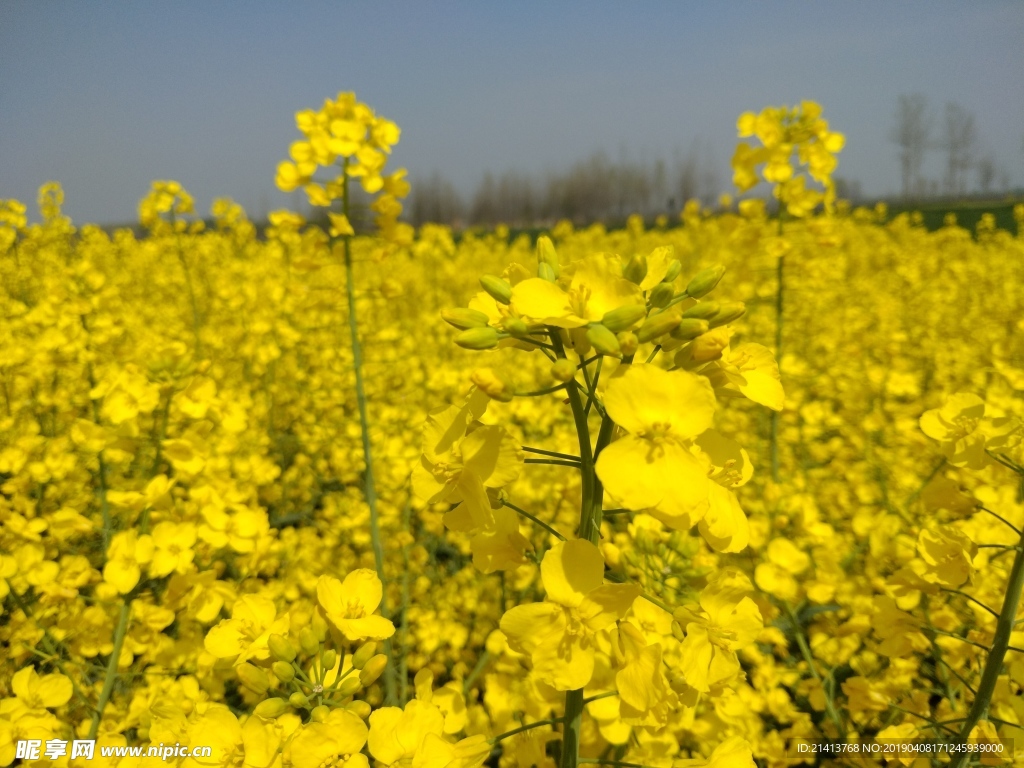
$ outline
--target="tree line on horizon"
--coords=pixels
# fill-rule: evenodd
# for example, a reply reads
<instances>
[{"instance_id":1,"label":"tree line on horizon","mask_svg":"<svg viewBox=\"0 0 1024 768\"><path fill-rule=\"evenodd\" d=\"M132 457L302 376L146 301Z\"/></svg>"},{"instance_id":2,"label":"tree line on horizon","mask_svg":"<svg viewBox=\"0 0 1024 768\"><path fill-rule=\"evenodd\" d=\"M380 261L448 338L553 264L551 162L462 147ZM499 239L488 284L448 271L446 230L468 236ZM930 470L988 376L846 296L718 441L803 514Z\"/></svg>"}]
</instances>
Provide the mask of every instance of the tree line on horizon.
<instances>
[{"instance_id":1,"label":"tree line on horizon","mask_svg":"<svg viewBox=\"0 0 1024 768\"><path fill-rule=\"evenodd\" d=\"M630 160L623 152L617 160L600 150L562 170L539 176L512 170L485 173L471 195L463 195L449 178L436 171L414 183L405 216L414 225L432 222L463 226L504 224L527 226L567 219L578 224L621 221L634 212L651 219L663 214L674 218L687 200L695 199L712 206L726 188L719 163L708 147L696 141L685 155L677 152L671 162ZM971 192L987 195L1009 190L1010 180L991 154L982 150L975 115L959 104L948 102L937 121L925 96L918 93L899 96L889 137L895 146L901 169L901 199L906 202L922 202L930 199L963 197ZM856 202L864 201L859 181L837 176L837 196ZM939 154L943 166L940 177L929 177L924 172L928 158Z\"/></svg>"}]
</instances>

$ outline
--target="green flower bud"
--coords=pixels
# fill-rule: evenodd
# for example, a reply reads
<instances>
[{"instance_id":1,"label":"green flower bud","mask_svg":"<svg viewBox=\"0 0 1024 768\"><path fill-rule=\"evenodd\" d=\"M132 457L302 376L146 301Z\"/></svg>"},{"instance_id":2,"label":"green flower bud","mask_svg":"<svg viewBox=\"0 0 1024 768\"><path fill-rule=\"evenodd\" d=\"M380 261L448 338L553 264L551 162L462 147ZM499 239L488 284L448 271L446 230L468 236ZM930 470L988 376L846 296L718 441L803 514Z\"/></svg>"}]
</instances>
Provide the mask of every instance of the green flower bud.
<instances>
[{"instance_id":1,"label":"green flower bud","mask_svg":"<svg viewBox=\"0 0 1024 768\"><path fill-rule=\"evenodd\" d=\"M512 295L512 289L509 283L502 278L492 275L485 275L480 278L480 283L482 287L496 302L506 305L510 303Z\"/></svg>"},{"instance_id":2,"label":"green flower bud","mask_svg":"<svg viewBox=\"0 0 1024 768\"><path fill-rule=\"evenodd\" d=\"M354 676L348 676L338 685L338 695L342 698L347 698L353 695L362 687L359 679Z\"/></svg>"},{"instance_id":3,"label":"green flower bud","mask_svg":"<svg viewBox=\"0 0 1024 768\"><path fill-rule=\"evenodd\" d=\"M643 280L647 273L648 267L646 257L642 255L638 254L632 257L623 269L623 276L630 281L636 284L640 284Z\"/></svg>"},{"instance_id":4,"label":"green flower bud","mask_svg":"<svg viewBox=\"0 0 1024 768\"><path fill-rule=\"evenodd\" d=\"M516 338L523 338L528 336L530 331L529 327L522 319L514 317L508 317L503 322L504 329L512 336Z\"/></svg>"},{"instance_id":5,"label":"green flower bud","mask_svg":"<svg viewBox=\"0 0 1024 768\"><path fill-rule=\"evenodd\" d=\"M475 369L470 376L472 383L489 397L500 402L509 402L515 397L515 390L511 383L493 369L489 367Z\"/></svg>"},{"instance_id":6,"label":"green flower bud","mask_svg":"<svg viewBox=\"0 0 1024 768\"><path fill-rule=\"evenodd\" d=\"M290 695L288 701L291 706L297 709L305 709L309 707L309 702L306 696L300 692L296 691Z\"/></svg>"},{"instance_id":7,"label":"green flower bud","mask_svg":"<svg viewBox=\"0 0 1024 768\"><path fill-rule=\"evenodd\" d=\"M652 306L662 308L668 305L671 301L675 293L675 289L673 283L661 282L651 292L649 296L649 301Z\"/></svg>"},{"instance_id":8,"label":"green flower bud","mask_svg":"<svg viewBox=\"0 0 1024 768\"><path fill-rule=\"evenodd\" d=\"M631 331L621 331L616 337L619 343L622 355L627 356L634 354L639 344L636 334Z\"/></svg>"},{"instance_id":9,"label":"green flower bud","mask_svg":"<svg viewBox=\"0 0 1024 768\"><path fill-rule=\"evenodd\" d=\"M682 314L682 318L693 318L709 320L719 312L720 306L718 302L712 301L703 301L685 310Z\"/></svg>"},{"instance_id":10,"label":"green flower bud","mask_svg":"<svg viewBox=\"0 0 1024 768\"><path fill-rule=\"evenodd\" d=\"M314 633L318 643L323 643L326 639L328 631L328 626L326 621L319 611L314 612L310 623L310 627Z\"/></svg>"},{"instance_id":11,"label":"green flower bud","mask_svg":"<svg viewBox=\"0 0 1024 768\"><path fill-rule=\"evenodd\" d=\"M323 652L321 663L324 670L332 670L334 667L337 660L337 652L333 649L329 649Z\"/></svg>"},{"instance_id":12,"label":"green flower bud","mask_svg":"<svg viewBox=\"0 0 1024 768\"><path fill-rule=\"evenodd\" d=\"M725 302L720 305L719 311L710 321L710 327L715 328L729 323L737 319L745 314L746 308L744 302Z\"/></svg>"},{"instance_id":13,"label":"green flower bud","mask_svg":"<svg viewBox=\"0 0 1024 768\"><path fill-rule=\"evenodd\" d=\"M354 654L352 660L352 666L358 670L362 670L366 664L376 653L377 645L375 641L368 641L361 646Z\"/></svg>"},{"instance_id":14,"label":"green flower bud","mask_svg":"<svg viewBox=\"0 0 1024 768\"><path fill-rule=\"evenodd\" d=\"M646 316L646 308L642 305L634 304L619 307L604 314L600 323L611 331L615 333L626 330L632 327Z\"/></svg>"},{"instance_id":15,"label":"green flower bud","mask_svg":"<svg viewBox=\"0 0 1024 768\"><path fill-rule=\"evenodd\" d=\"M360 672L359 677L359 682L364 686L368 686L375 682L381 675L386 667L388 660L384 654L377 654L368 661Z\"/></svg>"},{"instance_id":16,"label":"green flower bud","mask_svg":"<svg viewBox=\"0 0 1024 768\"><path fill-rule=\"evenodd\" d=\"M675 329L680 324L680 319L672 313L663 312L655 315L651 315L641 327L637 333L638 340L643 343L653 340Z\"/></svg>"},{"instance_id":17,"label":"green flower bud","mask_svg":"<svg viewBox=\"0 0 1024 768\"><path fill-rule=\"evenodd\" d=\"M356 715L361 719L365 720L372 711L370 706L367 702L359 700L355 700L346 704L344 708Z\"/></svg>"},{"instance_id":18,"label":"green flower bud","mask_svg":"<svg viewBox=\"0 0 1024 768\"><path fill-rule=\"evenodd\" d=\"M665 276L662 282L669 283L674 282L681 272L682 267L681 263L677 258L670 263Z\"/></svg>"},{"instance_id":19,"label":"green flower bud","mask_svg":"<svg viewBox=\"0 0 1024 768\"><path fill-rule=\"evenodd\" d=\"M313 630L308 626L302 628L299 633L299 640L302 651L308 655L316 655L319 650L319 642Z\"/></svg>"},{"instance_id":20,"label":"green flower bud","mask_svg":"<svg viewBox=\"0 0 1024 768\"><path fill-rule=\"evenodd\" d=\"M543 262L539 264L538 271L538 276L543 279L553 283L557 281L557 276L553 268L548 263Z\"/></svg>"},{"instance_id":21,"label":"green flower bud","mask_svg":"<svg viewBox=\"0 0 1024 768\"><path fill-rule=\"evenodd\" d=\"M310 721L322 723L326 722L330 712L330 708L324 705L320 705L313 708L310 714Z\"/></svg>"},{"instance_id":22,"label":"green flower bud","mask_svg":"<svg viewBox=\"0 0 1024 768\"><path fill-rule=\"evenodd\" d=\"M270 635L268 639L268 647L272 656L277 660L285 662L290 662L294 660L296 656L296 651L293 645L284 636L275 633Z\"/></svg>"},{"instance_id":23,"label":"green flower bud","mask_svg":"<svg viewBox=\"0 0 1024 768\"><path fill-rule=\"evenodd\" d=\"M708 331L710 326L707 320L696 318L683 318L678 326L671 332L671 336L676 339L683 340L690 340L695 338Z\"/></svg>"},{"instance_id":24,"label":"green flower bud","mask_svg":"<svg viewBox=\"0 0 1024 768\"><path fill-rule=\"evenodd\" d=\"M725 272L725 267L721 265L707 268L699 272L691 279L686 288L686 293L693 298L701 298L715 288L721 279Z\"/></svg>"},{"instance_id":25,"label":"green flower bud","mask_svg":"<svg viewBox=\"0 0 1024 768\"><path fill-rule=\"evenodd\" d=\"M265 718L276 718L285 713L288 709L288 702L281 698L269 698L259 703L253 710L253 714Z\"/></svg>"},{"instance_id":26,"label":"green flower bud","mask_svg":"<svg viewBox=\"0 0 1024 768\"><path fill-rule=\"evenodd\" d=\"M683 641L685 637L683 629L679 622L673 619L671 626L672 635L681 642Z\"/></svg>"},{"instance_id":27,"label":"green flower bud","mask_svg":"<svg viewBox=\"0 0 1024 768\"><path fill-rule=\"evenodd\" d=\"M270 686L269 678L265 671L248 663L244 663L236 667L236 673L243 685L258 694L262 694L266 693Z\"/></svg>"},{"instance_id":28,"label":"green flower bud","mask_svg":"<svg viewBox=\"0 0 1024 768\"><path fill-rule=\"evenodd\" d=\"M455 342L458 346L468 349L475 350L484 350L494 348L497 344L499 340L499 334L497 330L488 326L468 329L463 331L456 337Z\"/></svg>"},{"instance_id":29,"label":"green flower bud","mask_svg":"<svg viewBox=\"0 0 1024 768\"><path fill-rule=\"evenodd\" d=\"M594 324L587 330L586 337L597 353L604 355L619 356L621 352L619 343L615 335L608 328L601 324Z\"/></svg>"},{"instance_id":30,"label":"green flower bud","mask_svg":"<svg viewBox=\"0 0 1024 768\"><path fill-rule=\"evenodd\" d=\"M551 375L556 381L563 382L568 382L574 378L576 371L576 366L568 359L562 358L555 361L551 368Z\"/></svg>"},{"instance_id":31,"label":"green flower bud","mask_svg":"<svg viewBox=\"0 0 1024 768\"><path fill-rule=\"evenodd\" d=\"M461 330L486 326L490 320L484 313L467 308L442 309L441 314L443 320L454 327Z\"/></svg>"},{"instance_id":32,"label":"green flower bud","mask_svg":"<svg viewBox=\"0 0 1024 768\"><path fill-rule=\"evenodd\" d=\"M277 678L283 683L289 683L295 676L295 670L291 663L279 660L272 663L271 668Z\"/></svg>"},{"instance_id":33,"label":"green flower bud","mask_svg":"<svg viewBox=\"0 0 1024 768\"><path fill-rule=\"evenodd\" d=\"M547 264L551 268L553 275L553 279L557 279L560 273L560 269L558 257L553 243L549 236L543 235L538 238L537 245L537 253L539 263Z\"/></svg>"}]
</instances>

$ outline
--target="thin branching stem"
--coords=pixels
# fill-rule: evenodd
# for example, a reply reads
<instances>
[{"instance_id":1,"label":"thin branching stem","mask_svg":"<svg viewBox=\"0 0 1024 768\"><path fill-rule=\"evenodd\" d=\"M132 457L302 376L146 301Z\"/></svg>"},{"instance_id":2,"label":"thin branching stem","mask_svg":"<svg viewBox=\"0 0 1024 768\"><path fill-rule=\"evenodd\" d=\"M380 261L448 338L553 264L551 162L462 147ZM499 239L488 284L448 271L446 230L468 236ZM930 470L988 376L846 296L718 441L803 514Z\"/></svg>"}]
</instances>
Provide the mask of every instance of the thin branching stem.
<instances>
[{"instance_id":1,"label":"thin branching stem","mask_svg":"<svg viewBox=\"0 0 1024 768\"><path fill-rule=\"evenodd\" d=\"M522 450L532 453L578 462L580 461L580 457L554 451L526 446L522 446Z\"/></svg>"},{"instance_id":2,"label":"thin branching stem","mask_svg":"<svg viewBox=\"0 0 1024 768\"><path fill-rule=\"evenodd\" d=\"M530 520L546 530L560 540L565 541L566 537L560 533L554 528L534 515L508 501L504 501L503 505L511 509L520 515Z\"/></svg>"}]
</instances>

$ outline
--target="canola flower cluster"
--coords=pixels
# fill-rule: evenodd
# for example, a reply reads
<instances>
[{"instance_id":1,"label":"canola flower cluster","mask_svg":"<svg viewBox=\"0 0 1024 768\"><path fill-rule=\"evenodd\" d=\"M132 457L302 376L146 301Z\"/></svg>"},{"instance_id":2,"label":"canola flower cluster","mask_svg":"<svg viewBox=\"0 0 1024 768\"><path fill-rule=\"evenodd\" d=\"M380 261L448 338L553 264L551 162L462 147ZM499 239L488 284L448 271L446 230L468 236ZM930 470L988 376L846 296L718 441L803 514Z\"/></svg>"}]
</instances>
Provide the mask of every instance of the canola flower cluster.
<instances>
[{"instance_id":1,"label":"canola flower cluster","mask_svg":"<svg viewBox=\"0 0 1024 768\"><path fill-rule=\"evenodd\" d=\"M174 757L179 765L572 768L583 764L669 768L797 765L796 739L1023 740L1024 634L1016 629L1024 569L1022 240L984 221L974 236L954 224L929 234L917 220L835 202L830 179L842 141L810 103L740 117L738 132L763 146L741 144L733 163L740 191L769 182L784 211L773 219L754 197L712 212L688 202L677 228L632 218L623 231L561 223L540 239L426 226L415 232L398 220L405 173L383 171L399 130L348 93L296 117L301 134L276 180L330 210L326 231L289 211L276 211L262 234L229 199L215 202L209 227L194 216L192 197L176 182L157 182L139 206L144 235L71 224L56 183L40 190L41 223L28 225L22 203L0 200L0 521L0 767L14 763L19 740L94 739L99 745L208 744L212 756ZM373 197L377 231L356 235L350 219L350 183ZM146 764L156 758L98 756L43 758L38 764ZM935 756L902 752L895 762L930 764Z\"/></svg>"}]
</instances>

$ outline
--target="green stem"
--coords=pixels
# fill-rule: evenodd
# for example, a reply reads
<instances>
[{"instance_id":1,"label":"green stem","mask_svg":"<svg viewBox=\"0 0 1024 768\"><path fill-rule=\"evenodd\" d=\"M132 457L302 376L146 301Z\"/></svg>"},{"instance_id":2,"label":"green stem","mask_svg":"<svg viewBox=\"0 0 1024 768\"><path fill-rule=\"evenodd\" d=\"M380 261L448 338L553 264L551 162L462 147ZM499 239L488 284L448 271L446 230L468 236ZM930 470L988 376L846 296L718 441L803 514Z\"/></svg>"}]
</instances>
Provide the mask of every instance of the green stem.
<instances>
[{"instance_id":1,"label":"green stem","mask_svg":"<svg viewBox=\"0 0 1024 768\"><path fill-rule=\"evenodd\" d=\"M348 320L351 342L362 443L365 466L364 481L364 493L370 515L370 530L376 570L384 588L380 607L382 616L389 618L386 602L386 579L384 567L384 554L377 503L368 414L362 367L362 352L358 334L358 324L351 249L351 236L345 235L343 239L348 307ZM394 704L397 699L396 670L394 664L388 664L385 670L385 696L388 704ZM344 158L342 188L343 213L348 220L349 214L349 180L347 172L348 158ZM392 659L392 644L389 638L385 643L385 653Z\"/></svg>"},{"instance_id":2,"label":"green stem","mask_svg":"<svg viewBox=\"0 0 1024 768\"><path fill-rule=\"evenodd\" d=\"M468 699L469 692L477 679L491 661L491 654L486 650L484 650L470 674L463 683L463 696Z\"/></svg>"},{"instance_id":3,"label":"green stem","mask_svg":"<svg viewBox=\"0 0 1024 768\"><path fill-rule=\"evenodd\" d=\"M614 425L607 415L603 415L596 445L592 447L586 407L581 399L580 385L573 379L567 383L567 393L579 441L582 490L582 502L578 536L596 545L600 537L603 500L603 487L595 472L596 456L610 440ZM580 734L583 709L583 688L566 692L565 703L561 760L561 768L577 768L579 761ZM559 357L566 358L565 351L557 329L550 329L552 342ZM630 356L623 359L623 364L629 364L633 360Z\"/></svg>"},{"instance_id":4,"label":"green stem","mask_svg":"<svg viewBox=\"0 0 1024 768\"><path fill-rule=\"evenodd\" d=\"M504 739L532 729L538 727L549 725L555 725L561 722L561 719L556 718L534 722L509 731L501 734L490 739L490 743L494 744Z\"/></svg>"},{"instance_id":5,"label":"green stem","mask_svg":"<svg viewBox=\"0 0 1024 768\"><path fill-rule=\"evenodd\" d=\"M503 505L508 507L522 516L530 520L546 530L560 540L565 541L566 537L560 533L554 528L530 513L507 501L503 501Z\"/></svg>"},{"instance_id":6,"label":"green stem","mask_svg":"<svg viewBox=\"0 0 1024 768\"><path fill-rule=\"evenodd\" d=\"M777 285L775 300L775 357L781 373L783 334L784 293L784 258L781 254L778 258L776 271ZM771 468L773 481L777 483L780 477L779 466L779 411L771 410ZM778 225L778 233L781 238L783 232L784 206L780 201L780 207Z\"/></svg>"},{"instance_id":7,"label":"green stem","mask_svg":"<svg viewBox=\"0 0 1024 768\"><path fill-rule=\"evenodd\" d=\"M568 386L565 383L546 388L522 393L516 393L515 397L532 397L544 395L556 392L564 389Z\"/></svg>"},{"instance_id":8,"label":"green stem","mask_svg":"<svg viewBox=\"0 0 1024 768\"><path fill-rule=\"evenodd\" d=\"M530 464L539 464L546 465L567 466L577 468L580 466L580 462L576 460L542 459L525 458L523 463Z\"/></svg>"},{"instance_id":9,"label":"green stem","mask_svg":"<svg viewBox=\"0 0 1024 768\"><path fill-rule=\"evenodd\" d=\"M976 695L957 740L961 744L965 743L979 720L987 716L990 702L1002 669L1004 658L1009 646L1022 591L1024 587L1024 551L1017 550L1011 569L1003 604L998 620L992 647L988 654ZM950 768L961 768L967 758L967 753L958 753L951 762ZM1024 475L1020 476L1021 487L1024 487ZM1020 544L1024 549L1024 534Z\"/></svg>"},{"instance_id":10,"label":"green stem","mask_svg":"<svg viewBox=\"0 0 1024 768\"><path fill-rule=\"evenodd\" d=\"M969 594L958 589L940 588L941 591L962 596L979 606L992 615L997 617L1001 614Z\"/></svg>"},{"instance_id":11,"label":"green stem","mask_svg":"<svg viewBox=\"0 0 1024 768\"><path fill-rule=\"evenodd\" d=\"M830 693L817 669L816 664L800 624L791 607L787 604L783 604L785 610L793 625L796 639L802 655L808 666L813 676L821 686L825 696L826 711L836 727L841 738L846 739L846 730L832 700Z\"/></svg>"},{"instance_id":12,"label":"green stem","mask_svg":"<svg viewBox=\"0 0 1024 768\"><path fill-rule=\"evenodd\" d=\"M1024 533L1005 518L997 513L985 507L980 507L979 509L990 514L1002 522L1009 527L1019 536L1024 540ZM1022 541L1022 545L1024 545L1024 541Z\"/></svg>"},{"instance_id":13,"label":"green stem","mask_svg":"<svg viewBox=\"0 0 1024 768\"><path fill-rule=\"evenodd\" d=\"M589 416L590 409L597 403L596 391L600 378L604 356L600 356L597 361L594 376L588 394L588 399L585 408L585 415ZM599 412L604 416L604 410L599 408Z\"/></svg>"},{"instance_id":14,"label":"green stem","mask_svg":"<svg viewBox=\"0 0 1024 768\"><path fill-rule=\"evenodd\" d=\"M928 485L931 481L946 464L946 459L942 458L933 468L927 476L913 493L908 496L904 503L904 507L908 507L912 504Z\"/></svg>"},{"instance_id":15,"label":"green stem","mask_svg":"<svg viewBox=\"0 0 1024 768\"><path fill-rule=\"evenodd\" d=\"M115 631L112 650L109 658L103 686L95 709L87 738L92 740L96 738L99 728L103 712L111 696L117 676L118 665L128 626L131 609L131 601L126 598L122 604L118 621Z\"/></svg>"},{"instance_id":16,"label":"green stem","mask_svg":"<svg viewBox=\"0 0 1024 768\"><path fill-rule=\"evenodd\" d=\"M527 446L522 446L522 450L531 453L553 457L560 458L578 463L580 461L580 457L558 452L535 448Z\"/></svg>"}]
</instances>

